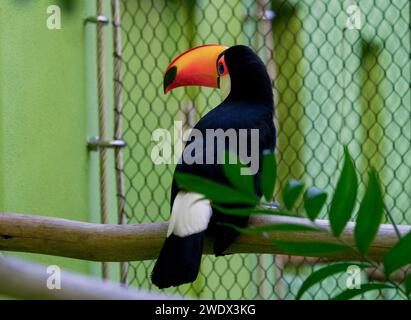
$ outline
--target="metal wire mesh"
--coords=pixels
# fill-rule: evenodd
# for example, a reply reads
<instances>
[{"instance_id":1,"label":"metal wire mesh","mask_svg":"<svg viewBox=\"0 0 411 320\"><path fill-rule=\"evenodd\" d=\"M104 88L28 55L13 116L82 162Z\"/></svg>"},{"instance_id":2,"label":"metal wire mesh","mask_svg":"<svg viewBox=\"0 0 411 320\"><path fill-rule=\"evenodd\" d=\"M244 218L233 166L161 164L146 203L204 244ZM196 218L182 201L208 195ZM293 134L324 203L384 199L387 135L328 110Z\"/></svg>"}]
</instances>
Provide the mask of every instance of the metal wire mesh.
<instances>
[{"instance_id":1,"label":"metal wire mesh","mask_svg":"<svg viewBox=\"0 0 411 320\"><path fill-rule=\"evenodd\" d=\"M196 45L214 43L227 45L244 44L254 48L265 62L272 77L276 104L275 119L278 132L277 151L279 186L276 196L286 180L295 177L332 193L337 177L338 167L342 154L342 142L348 144L360 174L362 191L368 168L372 165L376 167L384 186L386 204L398 224L411 224L411 203L410 199L411 155L409 144L411 138L409 34L409 1L399 0L394 3L374 0L361 1L359 6L350 7L352 1L293 1L239 0L227 1L161 0L155 1L121 0L122 76L124 105L122 114L124 137L128 144L124 152L125 195L128 223L146 223L168 219L170 209L169 196L174 165L154 165L150 156L153 145L151 134L157 128L172 129L174 120L183 120L188 127L222 100L216 90L205 88L176 90L165 97L162 90L163 72L170 61L178 54ZM204 255L199 277L193 284L167 290L181 294L222 299L293 299L302 281L313 268L319 268L318 260L281 256L248 254L216 258ZM154 261L130 262L129 284L156 290L149 278ZM344 279L337 277L314 287L306 297L316 299L327 298L344 288ZM376 292L367 295L366 298L396 298Z\"/></svg>"}]
</instances>

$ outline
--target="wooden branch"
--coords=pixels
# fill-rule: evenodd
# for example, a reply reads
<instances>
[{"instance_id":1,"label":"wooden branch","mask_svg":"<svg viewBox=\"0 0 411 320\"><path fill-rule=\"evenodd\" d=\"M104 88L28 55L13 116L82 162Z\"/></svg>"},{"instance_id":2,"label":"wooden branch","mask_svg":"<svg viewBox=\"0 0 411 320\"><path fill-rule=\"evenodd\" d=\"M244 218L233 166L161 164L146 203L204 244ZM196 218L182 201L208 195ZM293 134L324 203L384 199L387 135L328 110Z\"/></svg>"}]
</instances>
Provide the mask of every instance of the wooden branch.
<instances>
[{"instance_id":1,"label":"wooden branch","mask_svg":"<svg viewBox=\"0 0 411 320\"><path fill-rule=\"evenodd\" d=\"M60 276L60 282L56 282L54 278L49 280L49 286L57 284L60 289L51 289L47 287L48 278L57 274L47 273L47 266L25 262L15 258L6 257L0 256L0 294L21 299L62 299L67 300L71 299L88 300L100 299L121 300L138 300L181 299L181 297L140 291L133 289L128 289L109 281L104 281L94 278L69 272L61 271Z\"/></svg>"},{"instance_id":2,"label":"wooden branch","mask_svg":"<svg viewBox=\"0 0 411 320\"><path fill-rule=\"evenodd\" d=\"M0 250L39 253L95 261L137 261L157 258L166 235L167 223L161 223L126 225L103 225L63 219L12 213L0 213ZM270 240L278 240L302 242L312 241L333 243L338 242L327 232L273 232L265 234L240 235L234 244L228 249L226 253L254 253L283 254L285 253L272 245ZM381 225L376 239L369 249L368 256L377 261L382 261L383 255L398 241L392 225ZM300 223L311 223L306 219L300 218L265 215L267 216L253 216L250 220L251 226L289 222ZM358 260L358 256L350 252L329 255L325 258L335 260ZM341 237L349 243L354 243L353 236L353 223L349 223ZM208 238L205 244L204 254L212 254L212 243ZM329 229L329 224L327 220L317 220L318 225ZM411 230L411 226L399 226L400 231L403 235Z\"/></svg>"}]
</instances>

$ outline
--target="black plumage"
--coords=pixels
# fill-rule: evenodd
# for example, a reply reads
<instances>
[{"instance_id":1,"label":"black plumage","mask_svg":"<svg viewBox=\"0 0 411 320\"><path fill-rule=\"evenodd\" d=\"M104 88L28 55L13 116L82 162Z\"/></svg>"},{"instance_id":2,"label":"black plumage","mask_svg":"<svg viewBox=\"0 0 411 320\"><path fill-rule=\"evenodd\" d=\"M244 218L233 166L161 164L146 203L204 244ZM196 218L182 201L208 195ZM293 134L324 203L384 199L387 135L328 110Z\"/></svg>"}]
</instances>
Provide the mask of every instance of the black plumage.
<instances>
[{"instance_id":1,"label":"black plumage","mask_svg":"<svg viewBox=\"0 0 411 320\"><path fill-rule=\"evenodd\" d=\"M229 94L223 102L203 117L194 127L199 130L205 135L207 129L233 129L237 131L241 129L258 129L259 133L259 150L260 160L262 151L267 149L274 150L276 141L276 134L273 122L273 99L271 82L264 65L260 58L249 48L245 46L233 46L224 51L225 62L228 68L231 81L231 89ZM200 264L205 233L209 234L214 240L214 253L221 256L238 235L236 231L219 223L226 222L242 227L247 224L248 218L224 214L213 208L211 219L207 230L187 237L180 237L173 235L167 238L152 273L152 282L160 288L178 285L194 281L198 274ZM218 145L214 143L214 150L207 150L204 143L203 156L203 164L188 164L183 161L176 166L175 172L191 173L223 184L231 185L225 176L221 164L205 164L205 157L207 152L214 152L214 157L218 154L217 149ZM259 187L260 172L261 164L254 178L257 196L262 196ZM171 192L171 206L180 189L174 180ZM247 150L250 150L250 138L247 142ZM223 145L226 150L228 149L228 140ZM194 140L189 140L186 147ZM226 207L236 207L234 204Z\"/></svg>"}]
</instances>

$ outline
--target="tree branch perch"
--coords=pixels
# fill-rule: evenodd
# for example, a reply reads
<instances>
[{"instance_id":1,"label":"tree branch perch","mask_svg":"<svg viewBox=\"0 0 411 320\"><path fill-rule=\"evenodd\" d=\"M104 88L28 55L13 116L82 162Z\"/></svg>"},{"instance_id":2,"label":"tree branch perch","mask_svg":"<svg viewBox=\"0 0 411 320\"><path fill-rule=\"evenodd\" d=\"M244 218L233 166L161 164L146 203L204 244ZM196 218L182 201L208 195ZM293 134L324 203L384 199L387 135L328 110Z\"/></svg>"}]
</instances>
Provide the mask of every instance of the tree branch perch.
<instances>
[{"instance_id":1,"label":"tree branch perch","mask_svg":"<svg viewBox=\"0 0 411 320\"><path fill-rule=\"evenodd\" d=\"M0 213L0 250L37 253L96 261L137 261L153 259L157 258L166 235L167 223L163 222L159 223L127 225L120 225L96 224L49 217L12 213ZM332 242L336 243L336 239L326 232L302 232L272 232L265 234L240 235L227 251L227 253L256 253L283 254L285 253L272 245L270 240ZM383 256L397 241L397 237L392 225L382 225L380 227L377 237L369 249L368 256L376 261L382 261ZM250 226L260 226L266 224L271 224L288 222L299 223L310 223L307 219L299 218L268 215L264 216L252 216L250 220ZM358 260L357 256L351 252L331 254L325 257L332 260ZM350 244L354 243L353 234L353 223L349 223L341 237ZM212 243L208 238L205 243L204 254L212 254ZM398 226L401 233L405 234L411 230L411 226ZM317 224L329 229L329 224L327 220L317 220Z\"/></svg>"}]
</instances>

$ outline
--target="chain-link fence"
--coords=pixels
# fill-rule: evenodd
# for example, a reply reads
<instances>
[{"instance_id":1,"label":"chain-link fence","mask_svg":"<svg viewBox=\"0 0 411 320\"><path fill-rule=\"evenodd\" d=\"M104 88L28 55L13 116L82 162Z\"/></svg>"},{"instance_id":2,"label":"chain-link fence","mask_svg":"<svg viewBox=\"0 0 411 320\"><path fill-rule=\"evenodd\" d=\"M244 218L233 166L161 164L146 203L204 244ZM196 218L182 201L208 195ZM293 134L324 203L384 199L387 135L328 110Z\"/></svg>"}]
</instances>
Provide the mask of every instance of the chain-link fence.
<instances>
[{"instance_id":1,"label":"chain-link fence","mask_svg":"<svg viewBox=\"0 0 411 320\"><path fill-rule=\"evenodd\" d=\"M235 0L231 1L175 0L121 0L121 13L123 108L122 114L124 137L128 145L124 152L125 187L126 211L129 223L144 223L167 220L170 212L169 198L174 165L154 165L150 156L153 145L151 134L157 127L172 130L174 120L182 120L187 127L193 126L198 119L221 101L218 91L207 88L178 89L167 95L163 94L163 72L171 60L185 50L196 45L214 43L228 45L243 44L253 47L266 64L273 81L273 91L275 95L275 122L278 130L277 155L280 188L289 178L297 178L331 192L335 184L342 153L342 144L347 142L360 173L362 189L367 170L371 165L377 168L384 187L386 205L399 224L411 224L411 163L410 82L409 1L364 0L355 5L350 1L333 0L329 1L306 0L300 1ZM302 281L318 265L318 260L277 255L244 254L224 257L203 256L200 274L195 283L167 290L181 294L222 299L293 299ZM156 290L149 280L154 261L130 262L129 284ZM313 288L307 298L328 298L344 287L344 279L337 277ZM369 294L368 298L394 298L377 292Z\"/></svg>"}]
</instances>

